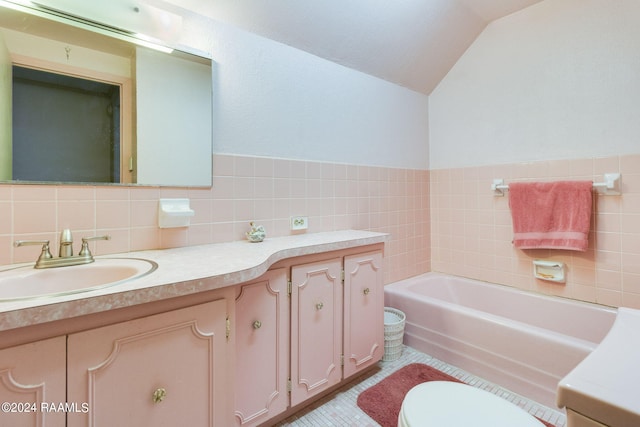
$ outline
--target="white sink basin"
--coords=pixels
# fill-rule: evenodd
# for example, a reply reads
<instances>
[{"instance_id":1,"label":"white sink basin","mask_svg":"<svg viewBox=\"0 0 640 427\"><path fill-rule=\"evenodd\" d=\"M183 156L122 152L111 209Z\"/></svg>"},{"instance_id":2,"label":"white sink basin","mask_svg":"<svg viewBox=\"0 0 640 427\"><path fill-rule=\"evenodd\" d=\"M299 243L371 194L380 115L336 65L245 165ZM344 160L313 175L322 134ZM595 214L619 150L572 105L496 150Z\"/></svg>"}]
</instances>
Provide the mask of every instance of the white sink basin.
<instances>
[{"instance_id":1,"label":"white sink basin","mask_svg":"<svg viewBox=\"0 0 640 427\"><path fill-rule=\"evenodd\" d=\"M90 291L116 285L148 274L157 269L157 264L149 260L133 258L100 258L89 264L42 269L35 269L31 266L19 267L0 271L0 301L7 301L36 298L58 296Z\"/></svg>"}]
</instances>

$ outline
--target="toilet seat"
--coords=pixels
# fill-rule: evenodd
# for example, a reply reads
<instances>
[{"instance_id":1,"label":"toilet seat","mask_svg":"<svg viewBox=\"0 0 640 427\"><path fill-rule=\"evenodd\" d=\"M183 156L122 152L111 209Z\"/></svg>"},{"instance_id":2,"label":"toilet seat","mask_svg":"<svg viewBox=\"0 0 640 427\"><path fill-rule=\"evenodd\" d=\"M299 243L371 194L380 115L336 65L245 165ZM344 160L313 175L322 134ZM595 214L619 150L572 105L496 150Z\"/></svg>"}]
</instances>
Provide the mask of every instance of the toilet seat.
<instances>
[{"instance_id":1,"label":"toilet seat","mask_svg":"<svg viewBox=\"0 0 640 427\"><path fill-rule=\"evenodd\" d=\"M479 427L545 427L540 421L517 406L489 392L465 384L445 381L432 381L417 385L408 392L403 401L398 422L398 427L466 427L470 426Z\"/></svg>"}]
</instances>

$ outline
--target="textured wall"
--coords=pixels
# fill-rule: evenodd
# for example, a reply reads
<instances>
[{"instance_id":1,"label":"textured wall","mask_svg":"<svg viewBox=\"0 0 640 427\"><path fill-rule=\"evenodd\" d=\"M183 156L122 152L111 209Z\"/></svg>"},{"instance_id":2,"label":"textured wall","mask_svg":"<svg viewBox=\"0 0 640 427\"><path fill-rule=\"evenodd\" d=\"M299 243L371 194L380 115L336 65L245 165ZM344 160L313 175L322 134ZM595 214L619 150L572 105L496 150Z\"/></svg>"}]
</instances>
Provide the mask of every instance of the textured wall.
<instances>
[{"instance_id":1,"label":"textured wall","mask_svg":"<svg viewBox=\"0 0 640 427\"><path fill-rule=\"evenodd\" d=\"M599 157L639 153L640 113L640 44L640 2L633 0L610 1L600 0L555 0L542 2L490 24L453 68L430 97L430 169L485 165L529 161Z\"/></svg>"}]
</instances>

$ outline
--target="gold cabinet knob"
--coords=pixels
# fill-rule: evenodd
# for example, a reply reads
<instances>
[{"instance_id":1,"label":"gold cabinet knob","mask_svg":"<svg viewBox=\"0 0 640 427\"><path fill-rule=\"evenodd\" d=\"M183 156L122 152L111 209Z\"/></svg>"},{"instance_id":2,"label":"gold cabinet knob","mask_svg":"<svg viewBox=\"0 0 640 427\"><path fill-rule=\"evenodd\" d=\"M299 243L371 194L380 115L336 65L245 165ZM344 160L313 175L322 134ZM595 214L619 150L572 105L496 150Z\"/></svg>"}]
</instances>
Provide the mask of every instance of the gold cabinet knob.
<instances>
[{"instance_id":1,"label":"gold cabinet knob","mask_svg":"<svg viewBox=\"0 0 640 427\"><path fill-rule=\"evenodd\" d=\"M316 308L317 310L321 310L323 308L324 304L321 302L320 302L316 304Z\"/></svg>"},{"instance_id":2,"label":"gold cabinet knob","mask_svg":"<svg viewBox=\"0 0 640 427\"><path fill-rule=\"evenodd\" d=\"M366 288L363 290L363 294L365 295L368 295L370 292L370 288Z\"/></svg>"},{"instance_id":3,"label":"gold cabinet knob","mask_svg":"<svg viewBox=\"0 0 640 427\"><path fill-rule=\"evenodd\" d=\"M166 395L166 390L163 388L159 388L154 391L154 392L152 396L152 399L154 403L159 403L163 401L165 399Z\"/></svg>"},{"instance_id":4,"label":"gold cabinet knob","mask_svg":"<svg viewBox=\"0 0 640 427\"><path fill-rule=\"evenodd\" d=\"M254 329L258 329L261 328L261 321L257 320L253 322L253 327Z\"/></svg>"}]
</instances>

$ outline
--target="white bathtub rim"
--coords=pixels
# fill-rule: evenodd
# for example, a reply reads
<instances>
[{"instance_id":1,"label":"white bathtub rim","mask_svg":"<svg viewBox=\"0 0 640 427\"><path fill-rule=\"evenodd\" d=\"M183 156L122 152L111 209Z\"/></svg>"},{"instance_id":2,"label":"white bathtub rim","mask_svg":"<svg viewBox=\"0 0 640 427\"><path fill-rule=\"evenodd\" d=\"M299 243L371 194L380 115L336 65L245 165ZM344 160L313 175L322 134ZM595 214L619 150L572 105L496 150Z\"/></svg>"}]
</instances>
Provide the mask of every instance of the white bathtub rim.
<instances>
[{"instance_id":1,"label":"white bathtub rim","mask_svg":"<svg viewBox=\"0 0 640 427\"><path fill-rule=\"evenodd\" d=\"M469 282L483 284L483 285L500 287L509 292L526 295L534 298L560 300L559 302L588 306L610 312L617 313L618 308L614 306L593 302L575 299L563 295L549 294L542 293L534 290L524 289L509 285L473 278L446 273L431 271L387 284L384 288L397 286L408 287L418 282L418 280L424 277L439 277L448 280L454 279ZM447 302L442 300L438 299L438 301Z\"/></svg>"},{"instance_id":2,"label":"white bathtub rim","mask_svg":"<svg viewBox=\"0 0 640 427\"><path fill-rule=\"evenodd\" d=\"M502 319L532 328L537 328L541 331L548 331L559 336L566 336L587 344L591 343L597 346L607 334L617 316L617 308L605 305L553 295L544 294L534 291L517 288L507 285L499 284L458 276L435 272L428 272L386 285L384 293L399 293L403 290L416 295L420 299L460 312L470 311L474 313L481 314L481 318L491 318ZM599 338L590 339L573 335L567 331L555 330L548 327L541 326L493 313L466 305L449 301L410 290L415 285L419 285L424 278L432 279L457 280L475 286L484 286L490 288L497 288L501 291L516 295L522 295L527 298L531 298L544 301L555 305L559 304L579 310L594 310L609 318L609 327L598 332ZM590 331L591 334L597 331Z\"/></svg>"}]
</instances>

